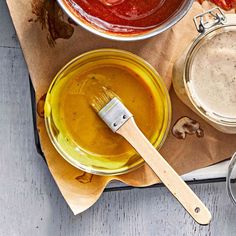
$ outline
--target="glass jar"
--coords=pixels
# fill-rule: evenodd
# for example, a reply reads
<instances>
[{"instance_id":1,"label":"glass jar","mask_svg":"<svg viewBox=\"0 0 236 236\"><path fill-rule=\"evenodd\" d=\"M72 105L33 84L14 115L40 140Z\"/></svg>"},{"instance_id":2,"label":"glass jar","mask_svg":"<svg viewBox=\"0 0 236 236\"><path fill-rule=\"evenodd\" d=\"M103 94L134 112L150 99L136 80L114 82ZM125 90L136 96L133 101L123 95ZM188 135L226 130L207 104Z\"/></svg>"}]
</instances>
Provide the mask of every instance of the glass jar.
<instances>
[{"instance_id":1,"label":"glass jar","mask_svg":"<svg viewBox=\"0 0 236 236\"><path fill-rule=\"evenodd\" d=\"M219 8L215 8L193 18L197 29L200 34L177 61L174 68L173 75L173 86L178 97L189 107L215 128L225 133L236 134L236 15L225 15Z\"/></svg>"}]
</instances>

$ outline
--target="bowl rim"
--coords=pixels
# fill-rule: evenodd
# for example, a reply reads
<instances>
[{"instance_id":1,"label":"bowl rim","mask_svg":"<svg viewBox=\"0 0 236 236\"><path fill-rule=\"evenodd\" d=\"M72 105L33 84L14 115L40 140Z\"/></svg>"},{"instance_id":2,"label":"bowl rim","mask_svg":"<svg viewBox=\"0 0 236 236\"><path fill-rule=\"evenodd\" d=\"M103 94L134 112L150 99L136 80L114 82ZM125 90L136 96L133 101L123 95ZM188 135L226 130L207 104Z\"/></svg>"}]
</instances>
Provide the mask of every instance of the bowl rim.
<instances>
[{"instance_id":1,"label":"bowl rim","mask_svg":"<svg viewBox=\"0 0 236 236\"><path fill-rule=\"evenodd\" d=\"M136 41L150 38L155 36L167 30L173 26L181 20L188 12L192 6L194 1L195 0L185 0L185 1L177 14L170 18L160 26L149 31L147 31L142 34L129 35L123 36L120 34L110 33L107 31L99 30L99 28L94 27L89 23L85 23L70 10L65 3L64 0L57 0L58 3L65 13L78 25L90 32L101 37L117 41Z\"/></svg>"},{"instance_id":2,"label":"bowl rim","mask_svg":"<svg viewBox=\"0 0 236 236\"><path fill-rule=\"evenodd\" d=\"M158 147L159 150L162 147L168 135L170 129L172 114L172 107L169 92L162 78L159 74L154 67L141 57L135 54L125 50L109 48L103 48L89 51L79 55L71 60L59 70L59 71L54 77L47 91L45 102L44 110L45 112L48 97L54 85L58 79L61 74L70 66L74 64L77 60L82 58L88 55L99 52L117 52L131 56L140 62L141 62L146 66L159 78L159 82L158 82L161 86L166 96L167 107L168 113L168 117L166 129L162 139ZM44 116L44 121L47 133L51 142L61 157L73 166L79 169L88 173L105 176L113 176L125 174L135 170L143 166L145 162L141 159L139 163L133 167L122 170L116 170L100 171L92 169L76 160L69 155L61 148L56 139L53 135L51 131L47 116Z\"/></svg>"}]
</instances>

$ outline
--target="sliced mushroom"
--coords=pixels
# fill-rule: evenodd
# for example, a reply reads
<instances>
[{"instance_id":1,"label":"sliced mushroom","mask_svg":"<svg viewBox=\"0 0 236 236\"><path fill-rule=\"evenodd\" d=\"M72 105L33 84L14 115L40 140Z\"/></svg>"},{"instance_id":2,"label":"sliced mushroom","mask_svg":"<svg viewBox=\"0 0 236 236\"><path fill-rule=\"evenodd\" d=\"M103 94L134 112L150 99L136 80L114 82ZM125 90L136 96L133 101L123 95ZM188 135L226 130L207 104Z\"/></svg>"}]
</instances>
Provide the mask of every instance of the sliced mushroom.
<instances>
[{"instance_id":1,"label":"sliced mushroom","mask_svg":"<svg viewBox=\"0 0 236 236\"><path fill-rule=\"evenodd\" d=\"M196 134L197 138L198 136L199 138L204 136L204 132L201 128L199 123L196 121L188 117L183 117L178 120L177 121L173 127L172 132L175 137L179 139L185 139L187 134L191 135Z\"/></svg>"}]
</instances>

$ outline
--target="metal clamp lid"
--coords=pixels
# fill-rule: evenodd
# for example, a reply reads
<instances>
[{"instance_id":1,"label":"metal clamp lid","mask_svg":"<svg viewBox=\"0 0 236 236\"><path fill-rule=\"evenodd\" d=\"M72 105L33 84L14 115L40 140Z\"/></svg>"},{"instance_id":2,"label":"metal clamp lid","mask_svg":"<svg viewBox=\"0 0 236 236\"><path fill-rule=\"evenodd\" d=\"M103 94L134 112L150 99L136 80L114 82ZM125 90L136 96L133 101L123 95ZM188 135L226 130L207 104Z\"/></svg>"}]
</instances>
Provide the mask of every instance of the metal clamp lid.
<instances>
[{"instance_id":1,"label":"metal clamp lid","mask_svg":"<svg viewBox=\"0 0 236 236\"><path fill-rule=\"evenodd\" d=\"M194 21L196 28L199 33L203 33L207 30L215 26L226 23L226 17L225 15L219 7L216 7L212 9L205 12L194 17Z\"/></svg>"}]
</instances>

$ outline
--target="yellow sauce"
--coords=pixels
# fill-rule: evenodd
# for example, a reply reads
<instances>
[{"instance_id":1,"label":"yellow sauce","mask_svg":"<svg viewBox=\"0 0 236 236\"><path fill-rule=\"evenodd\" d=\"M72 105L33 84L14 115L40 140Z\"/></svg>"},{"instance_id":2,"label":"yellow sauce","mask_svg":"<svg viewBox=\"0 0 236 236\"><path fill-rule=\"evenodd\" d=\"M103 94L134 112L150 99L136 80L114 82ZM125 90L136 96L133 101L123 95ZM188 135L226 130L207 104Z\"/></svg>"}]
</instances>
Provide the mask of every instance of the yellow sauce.
<instances>
[{"instance_id":1,"label":"yellow sauce","mask_svg":"<svg viewBox=\"0 0 236 236\"><path fill-rule=\"evenodd\" d=\"M125 68L123 68L116 66L100 66L87 71L79 76L76 76L68 82L62 90L60 100L61 100L60 115L71 137L80 147L89 152L101 155L119 155L130 151L131 147L120 135L114 134L104 122L103 122L92 108L90 102L95 96L99 96L98 90L101 85L111 89L116 94L120 97L122 101L135 117L137 124L147 137L150 139L157 129L159 121L158 115L155 108L155 103L151 91L142 80L135 74Z\"/></svg>"},{"instance_id":2,"label":"yellow sauce","mask_svg":"<svg viewBox=\"0 0 236 236\"><path fill-rule=\"evenodd\" d=\"M91 101L95 96L99 96L99 89L103 86L111 90L118 95L121 100L134 116L135 121L139 127L155 147L160 147L166 135L168 129L170 118L170 107L168 93L155 71L154 73L147 65L141 63L131 54L116 50L107 51L99 50L90 53L68 65L57 75L48 92L45 105L46 124L50 137L58 151L72 164L86 170L86 171L101 174L116 174L125 172L128 170L141 165L143 161L141 158L127 142L124 138L112 132L93 109L91 105Z\"/></svg>"}]
</instances>

